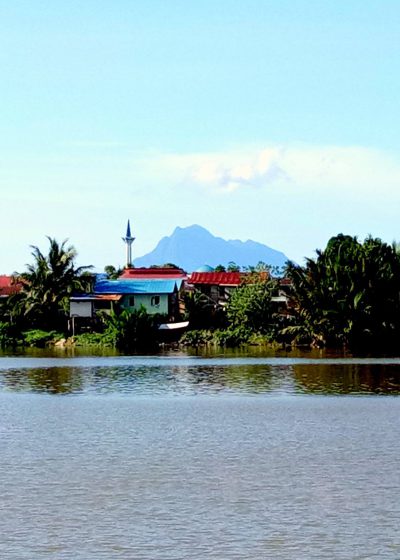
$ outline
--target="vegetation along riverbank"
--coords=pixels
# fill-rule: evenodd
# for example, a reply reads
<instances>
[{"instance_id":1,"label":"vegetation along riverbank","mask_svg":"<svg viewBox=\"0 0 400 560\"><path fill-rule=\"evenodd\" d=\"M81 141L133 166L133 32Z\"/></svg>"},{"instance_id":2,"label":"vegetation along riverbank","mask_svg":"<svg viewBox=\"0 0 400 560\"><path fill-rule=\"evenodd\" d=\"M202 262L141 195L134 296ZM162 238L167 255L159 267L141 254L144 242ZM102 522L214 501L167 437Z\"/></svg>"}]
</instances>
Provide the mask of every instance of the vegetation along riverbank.
<instances>
[{"instance_id":1,"label":"vegetation along riverbank","mask_svg":"<svg viewBox=\"0 0 400 560\"><path fill-rule=\"evenodd\" d=\"M73 246L48 238L49 245L47 255L37 247L32 248L32 262L25 270L10 277L0 277L0 343L1 347L60 345L85 345L117 348L123 351L157 350L160 344L238 346L246 344L368 349L372 347L396 351L400 338L400 258L396 244L390 245L370 236L361 243L356 237L340 234L329 240L325 249L316 251L316 257L306 259L304 266L289 261L283 270L275 270L264 263L240 269L234 263L189 274L172 264L139 269L129 266L119 271L108 265L102 275L94 274L90 266L80 267L75 266L77 252ZM85 313L72 311L85 308Z\"/></svg>"}]
</instances>

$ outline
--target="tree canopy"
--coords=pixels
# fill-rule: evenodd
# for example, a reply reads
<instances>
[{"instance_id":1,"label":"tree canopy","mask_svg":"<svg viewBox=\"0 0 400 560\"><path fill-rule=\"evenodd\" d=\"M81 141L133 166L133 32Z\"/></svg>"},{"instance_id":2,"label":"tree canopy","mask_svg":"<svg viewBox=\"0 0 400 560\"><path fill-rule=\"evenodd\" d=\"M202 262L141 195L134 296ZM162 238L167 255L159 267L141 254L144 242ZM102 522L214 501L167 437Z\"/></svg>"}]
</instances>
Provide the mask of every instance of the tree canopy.
<instances>
[{"instance_id":1,"label":"tree canopy","mask_svg":"<svg viewBox=\"0 0 400 560\"><path fill-rule=\"evenodd\" d=\"M272 331L272 324L273 308L271 299L276 289L276 281L269 279L263 279L261 278L251 283L244 283L231 293L226 309L226 313L229 324L233 327L246 327L252 332L266 334Z\"/></svg>"},{"instance_id":2,"label":"tree canopy","mask_svg":"<svg viewBox=\"0 0 400 560\"><path fill-rule=\"evenodd\" d=\"M330 239L325 250L318 250L316 259L307 259L305 267L288 262L286 273L293 283L293 300L297 315L296 325L290 328L293 334L297 332L310 339L314 344L327 345L347 344L351 346L365 346L372 341L376 344L389 344L400 334L400 259L394 248L377 238L367 237L363 243L359 242L356 237L340 234Z\"/></svg>"},{"instance_id":3,"label":"tree canopy","mask_svg":"<svg viewBox=\"0 0 400 560\"><path fill-rule=\"evenodd\" d=\"M20 293L10 299L10 313L14 320L22 322L27 322L32 326L43 328L57 328L65 321L69 308L69 297L75 291L83 290L90 282L90 278L87 273L91 267L87 266L75 267L75 261L77 253L73 245L67 246L67 239L60 243L48 236L49 247L47 256L36 246L31 246L32 250L33 263L28 265L25 272L15 274L22 284L22 289Z\"/></svg>"}]
</instances>

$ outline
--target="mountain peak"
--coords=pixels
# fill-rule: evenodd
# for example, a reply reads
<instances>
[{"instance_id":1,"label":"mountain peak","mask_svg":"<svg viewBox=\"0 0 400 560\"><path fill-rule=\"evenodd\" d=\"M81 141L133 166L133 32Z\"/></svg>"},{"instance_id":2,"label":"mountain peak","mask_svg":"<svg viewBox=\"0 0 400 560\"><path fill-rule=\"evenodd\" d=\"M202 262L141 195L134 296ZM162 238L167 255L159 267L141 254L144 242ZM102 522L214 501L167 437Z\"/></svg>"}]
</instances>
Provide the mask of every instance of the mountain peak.
<instances>
[{"instance_id":1,"label":"mountain peak","mask_svg":"<svg viewBox=\"0 0 400 560\"><path fill-rule=\"evenodd\" d=\"M142 266L161 265L167 262L171 262L191 273L206 263L214 267L220 264L225 266L230 262L234 262L240 266L254 266L260 261L273 266L283 266L288 259L284 254L258 242L248 240L244 242L239 240L225 240L212 234L205 228L197 224L185 227L176 227L171 236L164 237L150 253L138 258L134 262L135 266Z\"/></svg>"},{"instance_id":2,"label":"mountain peak","mask_svg":"<svg viewBox=\"0 0 400 560\"><path fill-rule=\"evenodd\" d=\"M205 233L211 236L210 232L203 227L197 224L191 224L193 225L183 227L177 226L174 231L172 235L173 237L175 234L190 233L195 233L193 232L200 233Z\"/></svg>"}]
</instances>

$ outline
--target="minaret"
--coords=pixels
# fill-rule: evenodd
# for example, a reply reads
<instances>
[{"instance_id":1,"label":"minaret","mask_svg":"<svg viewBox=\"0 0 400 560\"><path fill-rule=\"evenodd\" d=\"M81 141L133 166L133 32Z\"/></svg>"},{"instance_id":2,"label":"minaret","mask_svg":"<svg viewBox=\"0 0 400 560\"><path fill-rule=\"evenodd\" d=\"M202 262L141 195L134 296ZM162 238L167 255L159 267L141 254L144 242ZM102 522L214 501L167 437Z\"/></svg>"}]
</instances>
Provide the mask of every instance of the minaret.
<instances>
[{"instance_id":1,"label":"minaret","mask_svg":"<svg viewBox=\"0 0 400 560\"><path fill-rule=\"evenodd\" d=\"M128 219L127 227L126 236L122 238L126 245L126 264L127 268L132 268L132 244L135 239L135 238L131 236L130 222Z\"/></svg>"}]
</instances>

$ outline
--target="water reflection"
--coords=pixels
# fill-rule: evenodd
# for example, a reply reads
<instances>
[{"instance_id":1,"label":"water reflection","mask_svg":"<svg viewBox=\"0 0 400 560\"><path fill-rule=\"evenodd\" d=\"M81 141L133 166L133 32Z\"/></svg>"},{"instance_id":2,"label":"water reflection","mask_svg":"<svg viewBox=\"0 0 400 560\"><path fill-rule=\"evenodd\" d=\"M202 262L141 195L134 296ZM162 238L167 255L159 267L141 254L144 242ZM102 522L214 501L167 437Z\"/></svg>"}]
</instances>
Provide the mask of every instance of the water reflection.
<instances>
[{"instance_id":1,"label":"water reflection","mask_svg":"<svg viewBox=\"0 0 400 560\"><path fill-rule=\"evenodd\" d=\"M9 369L0 373L0 388L21 392L39 392L65 394L70 393L107 393L111 392L147 394L174 393L183 394L216 393L223 391L257 393L277 390L282 386L285 374L281 369L268 366L198 366L200 367L166 365L159 367L138 366L84 367L60 367Z\"/></svg>"},{"instance_id":2,"label":"water reflection","mask_svg":"<svg viewBox=\"0 0 400 560\"><path fill-rule=\"evenodd\" d=\"M341 394L367 393L380 394L400 394L400 365L355 364L353 363L347 365L341 364L336 365L332 364L326 365L320 363L313 365L304 365L298 364L293 366L292 370L294 379L299 392L304 393Z\"/></svg>"},{"instance_id":3,"label":"water reflection","mask_svg":"<svg viewBox=\"0 0 400 560\"><path fill-rule=\"evenodd\" d=\"M104 359L96 366L96 359L92 358L91 365L67 365L44 367L32 367L30 359L26 367L0 368L0 389L15 392L39 392L52 394L95 393L133 393L141 395L174 394L183 394L187 395L227 393L268 394L400 394L400 364L336 363L282 363L282 362L237 364L225 359L214 360L208 365L204 361L179 364L179 360L170 361L162 358L156 361L132 363L114 362L109 366L104 366Z\"/></svg>"},{"instance_id":4,"label":"water reflection","mask_svg":"<svg viewBox=\"0 0 400 560\"><path fill-rule=\"evenodd\" d=\"M0 387L10 390L24 392L42 392L56 394L62 394L78 392L81 390L84 384L84 371L82 368L70 367L53 367L49 368L36 368L17 370L14 369L6 370L0 375Z\"/></svg>"}]
</instances>

